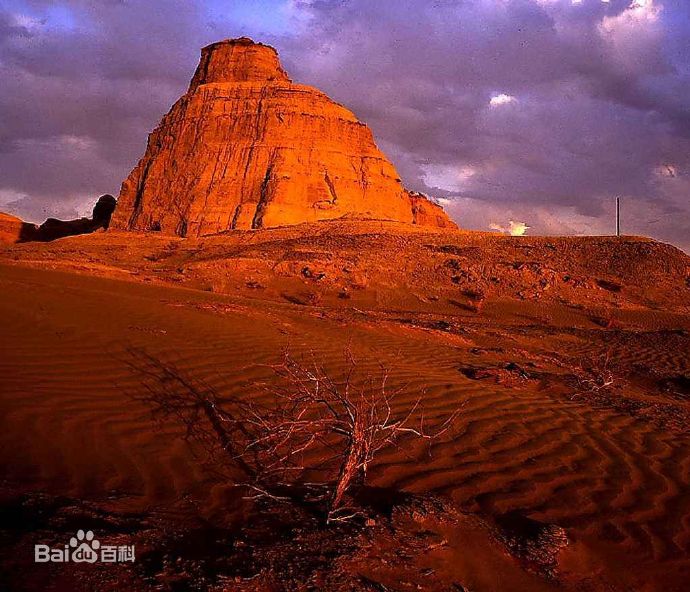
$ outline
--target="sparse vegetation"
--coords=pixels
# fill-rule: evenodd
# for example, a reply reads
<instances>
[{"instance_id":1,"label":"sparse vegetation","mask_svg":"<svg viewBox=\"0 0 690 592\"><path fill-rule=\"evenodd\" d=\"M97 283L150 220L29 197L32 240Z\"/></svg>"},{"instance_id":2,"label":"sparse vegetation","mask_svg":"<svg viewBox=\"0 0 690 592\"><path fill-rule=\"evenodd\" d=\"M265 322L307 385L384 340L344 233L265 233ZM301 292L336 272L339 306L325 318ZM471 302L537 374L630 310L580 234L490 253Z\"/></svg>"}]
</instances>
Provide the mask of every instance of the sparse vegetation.
<instances>
[{"instance_id":1,"label":"sparse vegetation","mask_svg":"<svg viewBox=\"0 0 690 592\"><path fill-rule=\"evenodd\" d=\"M576 389L571 398L576 398L582 396L586 396L590 398L609 394L616 384L623 382L621 377L616 375L612 367L610 353L607 352L594 359L582 361L573 367L573 376L575 381Z\"/></svg>"},{"instance_id":2,"label":"sparse vegetation","mask_svg":"<svg viewBox=\"0 0 690 592\"><path fill-rule=\"evenodd\" d=\"M405 387L392 390L387 387L388 370L382 366L376 377L361 370L349 349L345 353L345 373L337 379L327 372L312 352L306 361L295 359L286 351L280 363L269 366L274 378L267 384L258 385L264 395L244 398L224 395L205 383L185 376L176 368L142 352L136 352L135 367L148 378L143 383L148 393L143 399L152 405L155 414L175 418L185 426L187 439L201 447L214 467L220 465L231 471L226 476L247 489L251 498L291 502L307 506L322 514L327 523L347 521L362 515L361 510L352 501L352 491L364 484L369 468L381 451L397 444L406 437L430 441L441 436L453 425L457 411L432 430L425 423L421 395L409 404L399 399Z\"/></svg>"}]
</instances>

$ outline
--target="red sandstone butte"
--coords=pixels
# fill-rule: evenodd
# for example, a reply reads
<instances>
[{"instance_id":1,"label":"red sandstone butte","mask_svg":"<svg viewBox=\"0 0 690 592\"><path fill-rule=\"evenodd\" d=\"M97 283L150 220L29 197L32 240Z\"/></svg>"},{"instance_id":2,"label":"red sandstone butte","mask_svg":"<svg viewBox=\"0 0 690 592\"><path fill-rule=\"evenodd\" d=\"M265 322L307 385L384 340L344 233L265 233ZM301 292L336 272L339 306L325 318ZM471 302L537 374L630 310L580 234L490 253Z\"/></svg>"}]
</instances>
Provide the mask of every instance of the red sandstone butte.
<instances>
[{"instance_id":1,"label":"red sandstone butte","mask_svg":"<svg viewBox=\"0 0 690 592\"><path fill-rule=\"evenodd\" d=\"M265 228L346 216L359 218L392 220L432 227L456 227L442 209L421 195L406 191L395 168L376 145L370 129L346 109L315 88L293 83L281 66L276 49L245 38L217 42L202 49L201 60L188 89L149 137L146 153L123 184L111 227L120 229L151 230L182 236L197 236L235 229Z\"/></svg>"}]
</instances>

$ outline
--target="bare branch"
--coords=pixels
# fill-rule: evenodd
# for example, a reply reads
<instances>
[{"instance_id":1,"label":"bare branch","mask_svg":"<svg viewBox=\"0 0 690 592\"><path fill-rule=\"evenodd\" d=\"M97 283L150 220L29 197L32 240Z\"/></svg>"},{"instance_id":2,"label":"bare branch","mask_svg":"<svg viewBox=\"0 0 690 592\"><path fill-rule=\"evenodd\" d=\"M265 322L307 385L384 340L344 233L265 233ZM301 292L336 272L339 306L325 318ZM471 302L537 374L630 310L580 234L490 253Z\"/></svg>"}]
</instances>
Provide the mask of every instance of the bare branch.
<instances>
[{"instance_id":1,"label":"bare branch","mask_svg":"<svg viewBox=\"0 0 690 592\"><path fill-rule=\"evenodd\" d=\"M388 389L389 370L380 364L380 376L377 380L356 362L350 349L344 351L346 369L338 379L320 365L314 352L305 361L297 361L285 350L280 363L268 366L276 380L253 386L265 394L260 398L249 393L240 397L220 394L209 385L185 376L171 364L166 364L143 352L133 352L137 361L133 366L145 377L144 386L147 394L139 398L150 404L158 415L175 418L185 427L185 438L206 450L210 460L223 462L231 471L239 472L237 485L244 485L250 493L247 498L318 504L328 523L348 521L362 514L349 503L353 489L363 484L370 466L379 452L389 447L397 447L402 438L419 438L429 441L439 438L451 428L459 414L459 408L433 431L427 431L422 405L423 393L411 405L393 401L407 388Z\"/></svg>"}]
</instances>

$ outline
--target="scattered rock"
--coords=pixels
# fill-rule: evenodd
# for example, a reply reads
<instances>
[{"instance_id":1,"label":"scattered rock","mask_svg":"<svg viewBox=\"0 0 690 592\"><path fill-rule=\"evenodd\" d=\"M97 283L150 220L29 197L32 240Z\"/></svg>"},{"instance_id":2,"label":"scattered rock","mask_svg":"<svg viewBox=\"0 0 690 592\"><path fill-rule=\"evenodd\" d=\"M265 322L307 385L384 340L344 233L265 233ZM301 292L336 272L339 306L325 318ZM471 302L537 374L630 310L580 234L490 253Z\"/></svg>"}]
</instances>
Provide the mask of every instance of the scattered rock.
<instances>
[{"instance_id":1,"label":"scattered rock","mask_svg":"<svg viewBox=\"0 0 690 592\"><path fill-rule=\"evenodd\" d=\"M283 293L282 296L284 299L293 304L304 306L315 306L320 302L321 298L318 294L311 292L303 292L297 294Z\"/></svg>"},{"instance_id":2,"label":"scattered rock","mask_svg":"<svg viewBox=\"0 0 690 592\"><path fill-rule=\"evenodd\" d=\"M471 366L458 368L463 375L472 380L484 380L491 379L498 383L517 380L534 380L539 378L539 375L533 372L529 372L514 362L508 362L501 366L487 367L475 367Z\"/></svg>"},{"instance_id":3,"label":"scattered rock","mask_svg":"<svg viewBox=\"0 0 690 592\"><path fill-rule=\"evenodd\" d=\"M616 282L611 281L602 279L597 279L596 283L599 287L603 289L611 292L618 293L622 291L622 285Z\"/></svg>"},{"instance_id":4,"label":"scattered rock","mask_svg":"<svg viewBox=\"0 0 690 592\"><path fill-rule=\"evenodd\" d=\"M499 529L498 537L515 556L529 569L549 577L555 577L559 552L570 543L565 530L557 525L544 523L526 516L519 511L515 510L496 517L496 523Z\"/></svg>"}]
</instances>

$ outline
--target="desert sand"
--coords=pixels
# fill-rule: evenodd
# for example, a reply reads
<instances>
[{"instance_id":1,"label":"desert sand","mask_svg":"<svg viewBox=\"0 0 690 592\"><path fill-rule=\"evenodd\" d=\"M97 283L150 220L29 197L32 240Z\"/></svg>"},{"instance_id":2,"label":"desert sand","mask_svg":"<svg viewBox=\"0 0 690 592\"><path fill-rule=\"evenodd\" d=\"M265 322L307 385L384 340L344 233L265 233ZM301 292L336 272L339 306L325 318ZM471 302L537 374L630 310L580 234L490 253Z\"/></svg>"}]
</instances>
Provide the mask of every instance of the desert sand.
<instances>
[{"instance_id":1,"label":"desert sand","mask_svg":"<svg viewBox=\"0 0 690 592\"><path fill-rule=\"evenodd\" d=\"M3 323L0 363L0 458L3 476L3 589L98 590L525 590L685 590L690 577L690 315L687 256L673 247L642 238L539 238L425 229L389 222L343 220L184 239L153 233L102 232L45 243L17 244L0 250L0 313ZM312 352L335 373L343 369L343 349L349 347L364 370L386 365L393 385L403 387L402 407L421 394L429 423L460 409L456 425L438 440L387 450L371 468L362 501L371 517L368 523L322 529L294 509L267 508L249 501L194 456L174 418L157 419L138 397L143 385L132 359L142 350L225 393L251 397L285 347L298 354ZM77 528L92 528L103 540L137 544L137 563L114 566L35 566L30 553L34 543L63 544Z\"/></svg>"}]
</instances>

